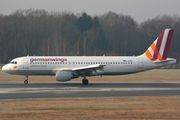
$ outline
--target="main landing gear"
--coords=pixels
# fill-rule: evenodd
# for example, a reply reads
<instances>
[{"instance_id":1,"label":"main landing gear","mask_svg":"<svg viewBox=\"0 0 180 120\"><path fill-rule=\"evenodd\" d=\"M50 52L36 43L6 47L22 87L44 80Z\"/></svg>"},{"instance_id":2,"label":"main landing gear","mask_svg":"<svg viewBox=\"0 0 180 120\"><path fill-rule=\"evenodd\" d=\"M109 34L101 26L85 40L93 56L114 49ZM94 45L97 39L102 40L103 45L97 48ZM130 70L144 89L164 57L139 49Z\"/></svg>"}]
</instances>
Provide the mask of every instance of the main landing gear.
<instances>
[{"instance_id":1,"label":"main landing gear","mask_svg":"<svg viewBox=\"0 0 180 120\"><path fill-rule=\"evenodd\" d=\"M86 75L82 81L83 84L86 85L89 83L87 79L86 80Z\"/></svg>"},{"instance_id":2,"label":"main landing gear","mask_svg":"<svg viewBox=\"0 0 180 120\"><path fill-rule=\"evenodd\" d=\"M28 75L26 75L26 81L25 79L24 84L28 84Z\"/></svg>"}]
</instances>

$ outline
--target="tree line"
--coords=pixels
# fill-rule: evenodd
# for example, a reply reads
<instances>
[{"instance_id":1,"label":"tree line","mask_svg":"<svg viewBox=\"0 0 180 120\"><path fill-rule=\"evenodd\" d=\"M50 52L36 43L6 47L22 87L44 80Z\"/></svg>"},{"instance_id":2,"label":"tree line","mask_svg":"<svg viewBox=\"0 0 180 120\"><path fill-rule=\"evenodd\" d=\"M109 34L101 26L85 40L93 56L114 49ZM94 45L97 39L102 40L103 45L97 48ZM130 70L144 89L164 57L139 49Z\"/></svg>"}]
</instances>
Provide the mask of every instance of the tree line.
<instances>
[{"instance_id":1,"label":"tree line","mask_svg":"<svg viewBox=\"0 0 180 120\"><path fill-rule=\"evenodd\" d=\"M76 15L70 12L65 11L61 12L49 12L45 10L31 9L25 10L18 10L9 15L0 15L0 63L6 63L10 60L17 57L29 55L44 56L84 56L113 55L111 56L118 55L124 56L127 55L139 55L146 51L152 43L164 29L169 28L174 28L174 32L168 56L180 59L180 51L179 47L180 43L180 17L176 15L159 15L152 19L148 19L141 23L137 23L131 16L122 14L118 14L111 11L102 15L91 16L86 13L80 13Z\"/></svg>"}]
</instances>

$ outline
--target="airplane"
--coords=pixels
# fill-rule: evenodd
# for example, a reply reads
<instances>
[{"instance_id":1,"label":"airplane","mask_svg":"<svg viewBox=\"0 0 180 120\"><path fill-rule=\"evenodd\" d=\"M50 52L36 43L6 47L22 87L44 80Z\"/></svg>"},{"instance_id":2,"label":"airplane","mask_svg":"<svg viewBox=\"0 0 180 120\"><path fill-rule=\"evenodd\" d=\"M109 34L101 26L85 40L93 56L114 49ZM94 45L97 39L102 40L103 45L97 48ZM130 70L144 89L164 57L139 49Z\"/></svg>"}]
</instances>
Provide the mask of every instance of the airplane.
<instances>
[{"instance_id":1,"label":"airplane","mask_svg":"<svg viewBox=\"0 0 180 120\"><path fill-rule=\"evenodd\" d=\"M31 75L51 75L49 76L55 75L56 80L60 82L69 81L76 78L81 77L79 76L83 77L82 83L86 86L89 82L86 78L86 76L91 76L114 75L119 75L130 74L149 70L176 63L176 59L172 58L167 58L168 53L173 33L174 29L165 29L157 38L147 50L142 55L136 56L31 56L19 57L12 60L7 64L2 67L2 70L7 73L11 74L20 75L25 75L26 77L25 81L24 82L26 85L28 82L28 76Z\"/></svg>"}]
</instances>

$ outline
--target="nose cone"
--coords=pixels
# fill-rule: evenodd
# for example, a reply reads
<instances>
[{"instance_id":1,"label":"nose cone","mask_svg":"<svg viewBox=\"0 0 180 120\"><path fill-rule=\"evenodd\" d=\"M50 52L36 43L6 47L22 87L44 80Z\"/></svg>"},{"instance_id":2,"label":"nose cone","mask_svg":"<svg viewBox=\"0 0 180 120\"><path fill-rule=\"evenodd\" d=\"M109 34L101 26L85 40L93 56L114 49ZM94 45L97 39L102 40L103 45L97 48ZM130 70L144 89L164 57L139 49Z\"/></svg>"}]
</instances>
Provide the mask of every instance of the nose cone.
<instances>
[{"instance_id":1,"label":"nose cone","mask_svg":"<svg viewBox=\"0 0 180 120\"><path fill-rule=\"evenodd\" d=\"M2 71L8 70L7 69L7 65L5 65L2 67Z\"/></svg>"}]
</instances>

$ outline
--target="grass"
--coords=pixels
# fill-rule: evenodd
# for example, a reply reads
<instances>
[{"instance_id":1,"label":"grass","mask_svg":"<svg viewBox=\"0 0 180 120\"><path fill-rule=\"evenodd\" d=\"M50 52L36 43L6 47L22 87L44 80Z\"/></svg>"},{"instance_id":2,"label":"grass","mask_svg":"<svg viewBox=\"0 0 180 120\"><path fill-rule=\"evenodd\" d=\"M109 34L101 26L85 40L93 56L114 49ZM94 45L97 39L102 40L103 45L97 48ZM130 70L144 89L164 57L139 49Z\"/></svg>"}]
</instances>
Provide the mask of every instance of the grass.
<instances>
[{"instance_id":1,"label":"grass","mask_svg":"<svg viewBox=\"0 0 180 120\"><path fill-rule=\"evenodd\" d=\"M66 98L44 99L24 99L4 100L0 100L0 116L2 120L11 119L16 119L20 120L25 119L87 119L98 119L96 120L105 119L180 119L180 96L147 96L143 97L119 97L85 98Z\"/></svg>"}]
</instances>

